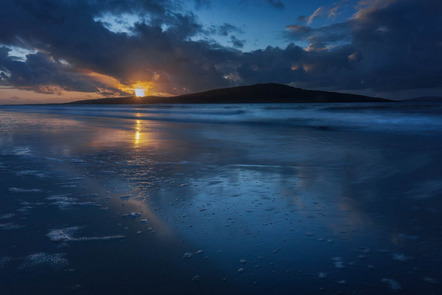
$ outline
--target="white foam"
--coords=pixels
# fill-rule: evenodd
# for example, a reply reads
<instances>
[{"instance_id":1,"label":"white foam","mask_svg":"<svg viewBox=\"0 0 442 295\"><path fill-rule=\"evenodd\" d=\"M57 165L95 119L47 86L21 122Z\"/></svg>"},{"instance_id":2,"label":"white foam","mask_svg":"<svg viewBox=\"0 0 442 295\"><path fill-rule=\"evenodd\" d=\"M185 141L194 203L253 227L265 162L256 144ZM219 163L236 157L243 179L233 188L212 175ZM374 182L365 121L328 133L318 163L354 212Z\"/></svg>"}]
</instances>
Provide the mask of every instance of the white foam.
<instances>
[{"instance_id":1,"label":"white foam","mask_svg":"<svg viewBox=\"0 0 442 295\"><path fill-rule=\"evenodd\" d=\"M193 253L189 252L185 252L187 253L184 253L183 257L184 259L188 259L192 257L193 255Z\"/></svg>"},{"instance_id":2,"label":"white foam","mask_svg":"<svg viewBox=\"0 0 442 295\"><path fill-rule=\"evenodd\" d=\"M21 226L13 223L7 223L3 224L0 224L0 229L3 230L14 230L19 229L24 227L25 226Z\"/></svg>"},{"instance_id":3,"label":"white foam","mask_svg":"<svg viewBox=\"0 0 442 295\"><path fill-rule=\"evenodd\" d=\"M75 241L99 241L114 240L123 239L126 237L123 235L111 235L113 236L108 236L90 237L84 237L76 238Z\"/></svg>"},{"instance_id":4,"label":"white foam","mask_svg":"<svg viewBox=\"0 0 442 295\"><path fill-rule=\"evenodd\" d=\"M11 192L23 193L40 192L43 190L39 189L30 189L18 188L12 187L7 190Z\"/></svg>"},{"instance_id":5,"label":"white foam","mask_svg":"<svg viewBox=\"0 0 442 295\"><path fill-rule=\"evenodd\" d=\"M109 240L122 239L126 237L123 235L100 236L96 237L74 237L74 234L81 228L77 226L73 226L75 227L70 227L58 229L51 229L47 235L50 240L54 242L61 242L84 241L102 241Z\"/></svg>"},{"instance_id":6,"label":"white foam","mask_svg":"<svg viewBox=\"0 0 442 295\"><path fill-rule=\"evenodd\" d=\"M407 257L406 255L398 253L394 253L393 256L393 260L395 260L401 262L407 262L413 258L411 257Z\"/></svg>"},{"instance_id":7,"label":"white foam","mask_svg":"<svg viewBox=\"0 0 442 295\"><path fill-rule=\"evenodd\" d=\"M8 262L12 260L12 258L10 257L0 257L0 269L2 269Z\"/></svg>"},{"instance_id":8,"label":"white foam","mask_svg":"<svg viewBox=\"0 0 442 295\"><path fill-rule=\"evenodd\" d=\"M56 158L52 157L45 157L46 160L54 161L59 162L63 162L63 160L61 159Z\"/></svg>"},{"instance_id":9,"label":"white foam","mask_svg":"<svg viewBox=\"0 0 442 295\"><path fill-rule=\"evenodd\" d=\"M21 146L13 149L12 154L18 156L30 156L32 154L32 150L29 147L25 146Z\"/></svg>"},{"instance_id":10,"label":"white foam","mask_svg":"<svg viewBox=\"0 0 442 295\"><path fill-rule=\"evenodd\" d=\"M337 283L344 285L348 282L345 280L339 280L341 281L337 281Z\"/></svg>"},{"instance_id":11,"label":"white foam","mask_svg":"<svg viewBox=\"0 0 442 295\"><path fill-rule=\"evenodd\" d=\"M64 253L60 253L50 254L43 252L39 252L41 253L37 253L27 256L21 267L22 268L32 267L40 265L48 265L54 267L61 267L66 266L70 263L68 261L65 257L64 259L65 254Z\"/></svg>"},{"instance_id":12,"label":"white foam","mask_svg":"<svg viewBox=\"0 0 442 295\"><path fill-rule=\"evenodd\" d=\"M54 195L46 198L47 200L58 201L69 202L73 202L77 201L77 199L68 197L67 195Z\"/></svg>"},{"instance_id":13,"label":"white foam","mask_svg":"<svg viewBox=\"0 0 442 295\"><path fill-rule=\"evenodd\" d=\"M27 212L34 207L29 206L25 206L21 208L16 210L18 212L22 212L26 213Z\"/></svg>"},{"instance_id":14,"label":"white foam","mask_svg":"<svg viewBox=\"0 0 442 295\"><path fill-rule=\"evenodd\" d=\"M24 171L19 171L15 173L18 176L35 176L40 178L44 178L48 177L48 175L38 170L22 170Z\"/></svg>"},{"instance_id":15,"label":"white foam","mask_svg":"<svg viewBox=\"0 0 442 295\"><path fill-rule=\"evenodd\" d=\"M13 213L7 213L9 214L4 214L0 215L0 219L9 219L14 217L16 215Z\"/></svg>"},{"instance_id":16,"label":"white foam","mask_svg":"<svg viewBox=\"0 0 442 295\"><path fill-rule=\"evenodd\" d=\"M319 272L318 274L318 278L323 279L325 279L326 278L328 274L325 272Z\"/></svg>"},{"instance_id":17,"label":"white foam","mask_svg":"<svg viewBox=\"0 0 442 295\"><path fill-rule=\"evenodd\" d=\"M334 264L336 268L344 268L343 262L341 261L335 261Z\"/></svg>"},{"instance_id":18,"label":"white foam","mask_svg":"<svg viewBox=\"0 0 442 295\"><path fill-rule=\"evenodd\" d=\"M198 255L204 253L204 251L202 250L198 250L195 252L188 252L184 253L183 258L186 259L192 258L194 255Z\"/></svg>"},{"instance_id":19,"label":"white foam","mask_svg":"<svg viewBox=\"0 0 442 295\"><path fill-rule=\"evenodd\" d=\"M399 236L397 237L404 239L413 240L417 240L420 238L417 236L413 235L409 235L401 233L397 235Z\"/></svg>"},{"instance_id":20,"label":"white foam","mask_svg":"<svg viewBox=\"0 0 442 295\"><path fill-rule=\"evenodd\" d=\"M434 278L429 277L425 277L424 279L423 277L423 281L430 284L437 285L439 284L439 281Z\"/></svg>"},{"instance_id":21,"label":"white foam","mask_svg":"<svg viewBox=\"0 0 442 295\"><path fill-rule=\"evenodd\" d=\"M70 162L75 163L86 163L86 161L79 159L71 159Z\"/></svg>"},{"instance_id":22,"label":"white foam","mask_svg":"<svg viewBox=\"0 0 442 295\"><path fill-rule=\"evenodd\" d=\"M64 184L66 185L61 185L61 188L77 188L77 185L75 184Z\"/></svg>"},{"instance_id":23,"label":"white foam","mask_svg":"<svg viewBox=\"0 0 442 295\"><path fill-rule=\"evenodd\" d=\"M39 202L28 202L24 201L26 202L21 202L20 205L27 206L31 206L33 205L38 206L45 205L45 203Z\"/></svg>"},{"instance_id":24,"label":"white foam","mask_svg":"<svg viewBox=\"0 0 442 295\"><path fill-rule=\"evenodd\" d=\"M342 257L333 257L332 259L334 264L336 268L344 268L344 264L341 258Z\"/></svg>"},{"instance_id":25,"label":"white foam","mask_svg":"<svg viewBox=\"0 0 442 295\"><path fill-rule=\"evenodd\" d=\"M98 204L91 202L78 202L78 199L69 197L66 195L54 195L47 198L45 199L53 201L55 201L49 204L58 206L61 209L67 209L73 206L98 206Z\"/></svg>"},{"instance_id":26,"label":"white foam","mask_svg":"<svg viewBox=\"0 0 442 295\"><path fill-rule=\"evenodd\" d=\"M51 241L56 242L67 241L71 241L76 239L72 237L74 233L80 229L80 227L74 226L76 227L71 227L59 229L54 229L50 231L47 235Z\"/></svg>"},{"instance_id":27,"label":"white foam","mask_svg":"<svg viewBox=\"0 0 442 295\"><path fill-rule=\"evenodd\" d=\"M127 218L138 218L142 215L140 213L136 213L132 212L127 214L122 215L122 217Z\"/></svg>"},{"instance_id":28,"label":"white foam","mask_svg":"<svg viewBox=\"0 0 442 295\"><path fill-rule=\"evenodd\" d=\"M402 289L402 285L398 282L392 279L387 278L383 278L381 281L386 284L388 284L391 290L397 291Z\"/></svg>"}]
</instances>

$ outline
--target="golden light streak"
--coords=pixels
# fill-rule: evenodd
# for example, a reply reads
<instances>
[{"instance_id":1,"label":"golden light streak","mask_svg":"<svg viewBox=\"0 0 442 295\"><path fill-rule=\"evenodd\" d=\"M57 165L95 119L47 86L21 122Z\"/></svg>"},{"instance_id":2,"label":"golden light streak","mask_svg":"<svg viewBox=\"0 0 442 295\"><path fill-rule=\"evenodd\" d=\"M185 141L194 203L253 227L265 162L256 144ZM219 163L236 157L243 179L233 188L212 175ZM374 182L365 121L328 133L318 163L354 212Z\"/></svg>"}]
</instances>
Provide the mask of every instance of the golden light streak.
<instances>
[{"instance_id":1,"label":"golden light streak","mask_svg":"<svg viewBox=\"0 0 442 295\"><path fill-rule=\"evenodd\" d=\"M129 85L121 83L119 80L111 76L99 73L85 69L79 71L86 75L90 78L104 85L117 89L121 90L122 92L129 93L138 97L144 97L148 91L154 87L154 83L152 82L140 81L136 81Z\"/></svg>"},{"instance_id":2,"label":"golden light streak","mask_svg":"<svg viewBox=\"0 0 442 295\"><path fill-rule=\"evenodd\" d=\"M118 87L122 84L118 80L113 77L108 75L102 74L85 69L81 70L80 71L80 72L86 75L90 78L101 83L101 84L115 88L120 88Z\"/></svg>"}]
</instances>

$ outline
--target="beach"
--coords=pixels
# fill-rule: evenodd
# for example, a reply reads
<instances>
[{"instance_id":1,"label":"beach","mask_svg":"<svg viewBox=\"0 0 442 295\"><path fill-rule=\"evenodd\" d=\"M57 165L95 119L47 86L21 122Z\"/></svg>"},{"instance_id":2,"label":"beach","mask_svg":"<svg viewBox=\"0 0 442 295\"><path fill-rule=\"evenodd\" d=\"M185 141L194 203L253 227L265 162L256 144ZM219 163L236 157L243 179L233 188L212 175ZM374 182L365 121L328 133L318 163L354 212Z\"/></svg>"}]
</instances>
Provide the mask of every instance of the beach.
<instances>
[{"instance_id":1,"label":"beach","mask_svg":"<svg viewBox=\"0 0 442 295\"><path fill-rule=\"evenodd\" d=\"M426 106L409 104L362 103L354 104L170 105L146 106L1 106L0 111L0 294L355 294L440 294L442 279L442 221L440 217L442 201L442 105Z\"/></svg>"}]
</instances>

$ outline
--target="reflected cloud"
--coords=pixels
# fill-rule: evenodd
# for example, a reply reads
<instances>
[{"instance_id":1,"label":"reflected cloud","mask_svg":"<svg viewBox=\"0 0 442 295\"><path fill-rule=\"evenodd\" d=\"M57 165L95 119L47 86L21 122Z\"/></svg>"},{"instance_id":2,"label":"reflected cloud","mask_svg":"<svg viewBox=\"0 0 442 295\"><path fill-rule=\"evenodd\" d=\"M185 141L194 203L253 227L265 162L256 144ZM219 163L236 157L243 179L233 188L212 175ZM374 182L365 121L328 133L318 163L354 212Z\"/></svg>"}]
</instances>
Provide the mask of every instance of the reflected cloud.
<instances>
[{"instance_id":1,"label":"reflected cloud","mask_svg":"<svg viewBox=\"0 0 442 295\"><path fill-rule=\"evenodd\" d=\"M146 227L151 229L157 236L170 242L174 242L178 238L176 234L154 211L147 203L145 199L141 197L142 198L136 198L130 199L125 202L125 206L128 211L141 211L140 220L147 219L148 221ZM120 206L120 200L115 201L115 207Z\"/></svg>"}]
</instances>

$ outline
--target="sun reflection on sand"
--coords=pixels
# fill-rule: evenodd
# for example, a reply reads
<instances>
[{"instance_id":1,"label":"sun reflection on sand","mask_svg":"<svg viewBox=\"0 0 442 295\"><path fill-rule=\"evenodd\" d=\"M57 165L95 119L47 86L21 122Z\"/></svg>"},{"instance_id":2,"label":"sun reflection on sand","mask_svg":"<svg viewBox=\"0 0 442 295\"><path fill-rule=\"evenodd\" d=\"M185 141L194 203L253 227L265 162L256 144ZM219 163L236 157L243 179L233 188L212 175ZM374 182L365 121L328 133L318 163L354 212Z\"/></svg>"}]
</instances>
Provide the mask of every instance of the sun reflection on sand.
<instances>
[{"instance_id":1,"label":"sun reflection on sand","mask_svg":"<svg viewBox=\"0 0 442 295\"><path fill-rule=\"evenodd\" d=\"M141 125L141 120L136 120L135 132L135 136L134 143L135 147L139 147L139 145L141 137L141 129L142 123Z\"/></svg>"},{"instance_id":2,"label":"sun reflection on sand","mask_svg":"<svg viewBox=\"0 0 442 295\"><path fill-rule=\"evenodd\" d=\"M130 148L140 149L141 148L147 148L150 150L161 150L163 143L161 140L155 140L159 136L150 127L152 123L141 118L141 114L137 114L134 119L130 119L126 121L127 127L120 129L112 128L112 123L102 125L102 126L89 129L89 130L93 135L89 136L83 141L80 142L89 148L99 149L99 150L112 148L113 149L117 148L122 150Z\"/></svg>"}]
</instances>

